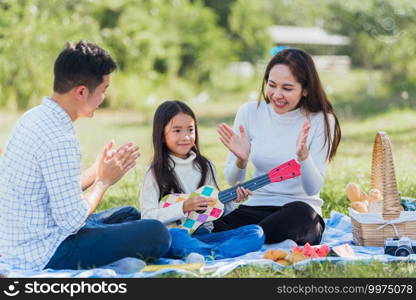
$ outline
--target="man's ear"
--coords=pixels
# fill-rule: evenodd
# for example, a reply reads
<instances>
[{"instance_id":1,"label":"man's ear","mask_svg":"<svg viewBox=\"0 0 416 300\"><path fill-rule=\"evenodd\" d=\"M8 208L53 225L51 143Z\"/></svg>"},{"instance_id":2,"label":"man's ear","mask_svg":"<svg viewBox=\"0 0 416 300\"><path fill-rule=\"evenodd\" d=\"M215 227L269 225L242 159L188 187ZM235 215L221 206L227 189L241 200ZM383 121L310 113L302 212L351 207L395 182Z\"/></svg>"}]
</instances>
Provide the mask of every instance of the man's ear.
<instances>
[{"instance_id":1,"label":"man's ear","mask_svg":"<svg viewBox=\"0 0 416 300\"><path fill-rule=\"evenodd\" d=\"M73 91L74 95L77 100L83 100L87 98L89 93L89 92L86 86L82 85L79 86L75 87L74 86Z\"/></svg>"}]
</instances>

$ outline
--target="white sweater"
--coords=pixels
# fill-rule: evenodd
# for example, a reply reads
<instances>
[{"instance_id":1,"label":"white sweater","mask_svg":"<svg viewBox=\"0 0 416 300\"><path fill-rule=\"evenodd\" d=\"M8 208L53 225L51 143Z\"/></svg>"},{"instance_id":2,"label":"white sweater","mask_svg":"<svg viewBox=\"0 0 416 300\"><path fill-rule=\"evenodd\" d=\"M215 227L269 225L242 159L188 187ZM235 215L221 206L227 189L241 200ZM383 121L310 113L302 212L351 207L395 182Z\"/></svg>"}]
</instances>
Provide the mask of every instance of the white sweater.
<instances>
[{"instance_id":1,"label":"white sweater","mask_svg":"<svg viewBox=\"0 0 416 300\"><path fill-rule=\"evenodd\" d=\"M169 206L165 208L159 208L159 198L160 192L153 173L152 169L149 168L146 173L140 190L139 200L141 211L141 215L143 219L156 219L167 225L178 220L186 217L183 211L183 201ZM192 151L190 155L187 159L182 159L172 155L170 156L175 163L175 167L174 171L185 194L186 193L191 193L198 189L198 185L201 178L201 174L198 168L193 163L193 162L197 155ZM214 180L209 172L205 185L210 185L215 187ZM234 209L233 202L228 202L226 206L225 214ZM211 224L208 224L207 228L211 228ZM213 169L215 173L214 166Z\"/></svg>"},{"instance_id":2,"label":"white sweater","mask_svg":"<svg viewBox=\"0 0 416 300\"><path fill-rule=\"evenodd\" d=\"M262 101L258 107L258 102L248 102L239 109L234 122L234 132L239 133L239 125L243 125L249 138L251 145L250 157L254 167L253 177L263 175L273 168L291 159L296 158L296 142L305 119L309 119L311 126L307 142L307 146L309 150L309 155L307 159L301 162L301 176L281 182L269 184L255 191L244 204L251 206L281 206L294 201L301 201L307 203L320 214L323 201L318 196L324 182L324 176L328 162L326 158L328 143L323 147L325 139L323 113L311 113L307 116L300 108L280 115L275 112L270 104ZM241 169L236 166L236 156L230 152L225 167L225 178L231 186L237 181L243 182L246 175L246 169ZM333 137L335 121L332 115L328 115Z\"/></svg>"}]
</instances>

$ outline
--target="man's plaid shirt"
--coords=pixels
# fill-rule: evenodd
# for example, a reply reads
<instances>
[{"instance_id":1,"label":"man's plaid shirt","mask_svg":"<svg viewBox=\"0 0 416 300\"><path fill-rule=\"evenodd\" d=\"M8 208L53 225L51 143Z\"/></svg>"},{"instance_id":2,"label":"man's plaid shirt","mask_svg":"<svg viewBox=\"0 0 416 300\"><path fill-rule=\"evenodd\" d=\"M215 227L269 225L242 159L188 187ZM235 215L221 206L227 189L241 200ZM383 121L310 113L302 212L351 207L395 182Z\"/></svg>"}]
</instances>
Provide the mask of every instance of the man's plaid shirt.
<instances>
[{"instance_id":1,"label":"man's plaid shirt","mask_svg":"<svg viewBox=\"0 0 416 300\"><path fill-rule=\"evenodd\" d=\"M54 100L44 97L42 104L26 112L17 122L9 138L0 161L0 259L6 263L16 268L27 269L43 269L53 255L60 243L70 235L75 233L83 226L88 215L88 206L82 197L80 182L81 168L81 158L79 146L71 119L67 113Z\"/></svg>"}]
</instances>

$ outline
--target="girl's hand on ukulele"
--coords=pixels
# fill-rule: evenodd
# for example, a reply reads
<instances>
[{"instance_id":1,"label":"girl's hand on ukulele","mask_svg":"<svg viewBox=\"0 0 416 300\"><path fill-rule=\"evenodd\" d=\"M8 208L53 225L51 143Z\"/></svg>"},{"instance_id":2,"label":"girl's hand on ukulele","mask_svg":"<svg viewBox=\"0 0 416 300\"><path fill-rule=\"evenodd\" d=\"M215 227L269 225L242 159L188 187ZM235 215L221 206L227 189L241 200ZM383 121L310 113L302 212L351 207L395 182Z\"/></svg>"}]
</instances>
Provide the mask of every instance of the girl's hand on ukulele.
<instances>
[{"instance_id":1,"label":"girl's hand on ukulele","mask_svg":"<svg viewBox=\"0 0 416 300\"><path fill-rule=\"evenodd\" d=\"M296 152L297 158L299 162L306 160L309 154L309 152L306 144L309 133L310 127L310 122L306 119L303 124L302 128L297 140Z\"/></svg>"},{"instance_id":2,"label":"girl's hand on ukulele","mask_svg":"<svg viewBox=\"0 0 416 300\"><path fill-rule=\"evenodd\" d=\"M237 195L237 199L235 201L237 202L241 202L247 199L248 197L249 196L253 194L254 193L250 190L246 189L243 187L239 186L240 182L238 182L237 181L236 186L238 186L237 191L236 189Z\"/></svg>"},{"instance_id":3,"label":"girl's hand on ukulele","mask_svg":"<svg viewBox=\"0 0 416 300\"><path fill-rule=\"evenodd\" d=\"M242 125L239 126L240 135L236 134L231 127L224 123L221 123L217 128L217 132L219 133L221 142L235 155L243 162L248 161L251 147L248 137Z\"/></svg>"},{"instance_id":4,"label":"girl's hand on ukulele","mask_svg":"<svg viewBox=\"0 0 416 300\"><path fill-rule=\"evenodd\" d=\"M199 196L194 196L184 201L183 208L184 213L192 211L197 211L201 210L203 211L207 209L208 205L212 203L213 202L212 198L207 198Z\"/></svg>"}]
</instances>

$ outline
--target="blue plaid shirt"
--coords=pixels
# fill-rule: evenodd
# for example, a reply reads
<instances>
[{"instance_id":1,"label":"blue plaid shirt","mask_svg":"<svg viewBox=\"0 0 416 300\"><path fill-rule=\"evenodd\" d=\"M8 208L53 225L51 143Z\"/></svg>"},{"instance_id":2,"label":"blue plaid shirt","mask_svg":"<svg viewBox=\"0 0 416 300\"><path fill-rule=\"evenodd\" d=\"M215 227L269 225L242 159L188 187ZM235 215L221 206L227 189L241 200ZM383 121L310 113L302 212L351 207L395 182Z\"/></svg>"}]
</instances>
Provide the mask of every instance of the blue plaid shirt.
<instances>
[{"instance_id":1,"label":"blue plaid shirt","mask_svg":"<svg viewBox=\"0 0 416 300\"><path fill-rule=\"evenodd\" d=\"M88 215L88 205L82 197L82 192L80 183L81 169L81 158L79 146L71 119L67 113L54 101L45 97L42 104L28 111L19 119L11 133L0 162L0 259L6 263L16 268L27 269L43 269L53 255L60 243L70 235L76 233L84 224Z\"/></svg>"}]
</instances>

